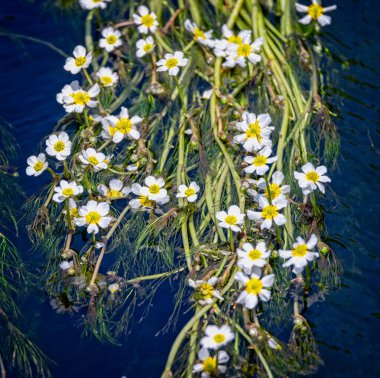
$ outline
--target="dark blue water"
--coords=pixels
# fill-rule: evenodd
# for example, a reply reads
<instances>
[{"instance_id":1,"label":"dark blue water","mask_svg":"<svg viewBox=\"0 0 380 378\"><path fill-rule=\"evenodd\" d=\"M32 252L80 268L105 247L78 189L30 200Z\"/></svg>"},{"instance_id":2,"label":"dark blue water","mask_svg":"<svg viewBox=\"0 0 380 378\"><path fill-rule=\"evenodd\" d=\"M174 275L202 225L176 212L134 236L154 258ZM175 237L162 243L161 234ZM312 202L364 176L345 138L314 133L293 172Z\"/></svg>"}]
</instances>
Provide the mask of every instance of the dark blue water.
<instances>
[{"instance_id":1,"label":"dark blue water","mask_svg":"<svg viewBox=\"0 0 380 378\"><path fill-rule=\"evenodd\" d=\"M380 15L377 11L379 0L336 0L339 10L333 13L333 25L326 29L325 42L334 53L351 58L351 64L346 71L337 63L327 68L335 72L339 93L329 92L340 115L337 123L342 139L342 154L338 168L332 176L338 203L329 203L328 228L331 234L345 243L346 248L335 246L335 250L344 267L343 286L339 291L331 293L326 300L311 307L307 315L313 327L325 365L316 374L321 377L380 377L379 341L380 321L379 237L380 209L378 190L380 174L380 114L379 99ZM174 290L167 286L159 290L147 319L140 323L136 320L133 333L123 340L121 347L103 345L92 339L80 339L81 329L72 317L56 315L43 292L36 292L24 307L26 328L34 341L58 364L52 368L54 377L145 377L158 377L161 372L175 332L154 338L155 333L163 327L171 313ZM73 77L63 71L64 58L42 45L0 37L0 116L12 124L20 147L20 153L16 163L20 168L20 183L29 195L41 188L45 175L37 179L25 177L24 170L26 157L38 151L37 144L50 132L59 118L63 115L61 106L55 102L55 95ZM48 40L67 52L83 41L80 18L78 14L67 16L53 15L37 1L0 0L0 29ZM24 234L17 242L27 260L43 261L43 257L32 256L28 251L31 247Z\"/></svg>"}]
</instances>

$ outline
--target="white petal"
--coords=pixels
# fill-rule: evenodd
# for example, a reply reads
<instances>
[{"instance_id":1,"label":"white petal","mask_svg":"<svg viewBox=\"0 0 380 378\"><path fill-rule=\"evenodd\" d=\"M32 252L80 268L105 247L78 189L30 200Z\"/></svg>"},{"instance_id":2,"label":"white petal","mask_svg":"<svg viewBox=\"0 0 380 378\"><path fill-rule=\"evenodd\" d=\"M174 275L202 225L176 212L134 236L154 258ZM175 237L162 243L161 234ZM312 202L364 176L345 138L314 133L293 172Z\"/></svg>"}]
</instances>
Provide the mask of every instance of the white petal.
<instances>
[{"instance_id":1,"label":"white petal","mask_svg":"<svg viewBox=\"0 0 380 378\"><path fill-rule=\"evenodd\" d=\"M331 17L326 15L321 15L318 19L318 23L322 26L326 26L331 24Z\"/></svg>"},{"instance_id":2,"label":"white petal","mask_svg":"<svg viewBox=\"0 0 380 378\"><path fill-rule=\"evenodd\" d=\"M298 20L298 22L305 25L310 24L310 23L312 20L312 18L308 15L307 15L302 18Z\"/></svg>"},{"instance_id":3,"label":"white petal","mask_svg":"<svg viewBox=\"0 0 380 378\"><path fill-rule=\"evenodd\" d=\"M303 5L298 3L295 4L296 9L298 12L307 13L308 11L308 6Z\"/></svg>"}]
</instances>

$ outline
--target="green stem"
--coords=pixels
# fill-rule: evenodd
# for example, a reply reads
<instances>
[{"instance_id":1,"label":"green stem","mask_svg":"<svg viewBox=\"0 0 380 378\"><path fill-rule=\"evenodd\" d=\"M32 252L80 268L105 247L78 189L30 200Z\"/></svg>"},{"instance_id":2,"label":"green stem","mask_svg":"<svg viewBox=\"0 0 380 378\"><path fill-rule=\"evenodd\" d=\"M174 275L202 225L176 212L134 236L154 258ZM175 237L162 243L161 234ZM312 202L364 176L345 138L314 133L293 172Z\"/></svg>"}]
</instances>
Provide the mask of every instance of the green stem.
<instances>
[{"instance_id":1,"label":"green stem","mask_svg":"<svg viewBox=\"0 0 380 378\"><path fill-rule=\"evenodd\" d=\"M125 283L130 284L132 284L137 283L142 281L159 279L167 277L180 272L184 271L185 268L184 267L180 267L180 268L167 272L155 274L153 275L142 276L131 279L125 281Z\"/></svg>"},{"instance_id":2,"label":"green stem","mask_svg":"<svg viewBox=\"0 0 380 378\"><path fill-rule=\"evenodd\" d=\"M192 328L196 322L199 322L202 317L214 306L218 299L214 299L212 303L208 305L204 306L190 319L182 329L176 338L173 344L168 357L163 374L162 373L161 378L169 378L173 376L171 369L175 358L181 345L187 334ZM236 267L231 274L229 281L226 286L222 289L221 294L222 296L231 288L234 283L234 275Z\"/></svg>"},{"instance_id":3,"label":"green stem","mask_svg":"<svg viewBox=\"0 0 380 378\"><path fill-rule=\"evenodd\" d=\"M90 52L94 51L94 47L92 35L92 21L94 14L94 9L88 12L85 23L85 43L87 51ZM94 58L91 63L94 71L97 71L99 67L97 62Z\"/></svg>"}]
</instances>

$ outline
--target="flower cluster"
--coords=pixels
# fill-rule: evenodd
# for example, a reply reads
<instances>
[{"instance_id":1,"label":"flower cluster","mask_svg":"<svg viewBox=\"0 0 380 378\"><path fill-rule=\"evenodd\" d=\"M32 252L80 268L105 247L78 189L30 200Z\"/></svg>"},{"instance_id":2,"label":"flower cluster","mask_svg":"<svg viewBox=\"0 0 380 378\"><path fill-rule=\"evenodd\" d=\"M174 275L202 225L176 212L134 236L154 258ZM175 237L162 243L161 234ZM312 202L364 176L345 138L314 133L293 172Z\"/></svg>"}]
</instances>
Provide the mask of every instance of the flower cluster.
<instances>
[{"instance_id":1,"label":"flower cluster","mask_svg":"<svg viewBox=\"0 0 380 378\"><path fill-rule=\"evenodd\" d=\"M80 259L74 258L70 245L72 235L80 234L90 246L89 253L80 258L94 261L93 255L103 256L109 240L127 212L134 218L149 219L149 236L160 232L160 227L174 217L182 233L183 248L190 275L186 279L192 289L191 298L197 309L214 310L199 321L203 323L197 361L192 360L190 366L203 377L211 377L226 372L231 353L228 348L239 328L232 317L224 316L221 309L230 298L232 310L244 308L244 313L264 307L276 290L277 281L271 264L279 260L278 270L290 268L300 281L303 271L320 256L316 249L320 235L302 230L297 238L293 234L294 213L303 210L316 198L317 191L325 193L325 184L331 182L324 165L316 166L316 161L308 162L302 153L290 170L283 169L283 158L277 143L278 131L271 117L272 107L260 112L252 112L250 98L240 104L215 85L193 101L191 107L198 102L211 108L211 128L220 127L224 138L215 137L223 154L235 153L232 159L225 159L225 167L216 176L228 177L228 186L222 179L213 187L208 173L197 176L191 172L190 157L194 149L199 148L199 160L203 159L199 141L204 130L197 130L198 112L191 113L187 94L181 92L181 81L191 70L188 50L195 44L209 59L220 63L219 68L230 79L236 75L252 74L253 68L261 73L269 68L263 64L261 48L268 42L262 37L254 39L251 30L242 30L237 33L226 25L222 26L219 38L213 38L213 30L202 30L193 20L184 20L182 30L190 41L182 51L165 47L157 15L142 4L127 23L140 35L133 39L132 54L151 68L150 86L143 94L152 94L160 79L166 79L167 87L176 85L170 100L180 99L181 107L178 129L178 149L174 144L177 130L175 117L166 117L169 107L152 116L151 105L155 100L153 95L140 107L141 96L128 103L125 97L114 98L121 86L127 87L125 70L118 69L125 56L127 35L118 24L102 28L93 52L90 44L76 46L63 65L64 70L74 75L80 75L85 79L81 85L78 79L65 85L55 98L67 114L65 118L76 123L76 132L67 123L59 123L60 128L46 139L45 152L27 158L26 175L36 177L46 171L51 174L53 183L45 203L52 204L68 229L68 241L59 264L63 277L74 275ZM314 0L309 7L296 3L296 11L308 13L298 22L306 24L316 21L323 26L332 22L324 13L334 10L335 6L324 8ZM159 119L166 118L175 125L164 137L167 141L162 150L152 152L153 137L167 133L151 126ZM115 278L103 285L107 298L114 300L123 288L122 280ZM79 0L82 9L96 12L107 7L111 1ZM207 247L213 260L202 254L202 236L198 239L197 227L208 232ZM94 274L88 287L93 295L99 268L88 269ZM280 346L272 337L268 337L268 345L275 350ZM224 101L233 107L233 123L229 107L217 107ZM167 161L159 161L161 152ZM231 182L236 186L230 191Z\"/></svg>"}]
</instances>

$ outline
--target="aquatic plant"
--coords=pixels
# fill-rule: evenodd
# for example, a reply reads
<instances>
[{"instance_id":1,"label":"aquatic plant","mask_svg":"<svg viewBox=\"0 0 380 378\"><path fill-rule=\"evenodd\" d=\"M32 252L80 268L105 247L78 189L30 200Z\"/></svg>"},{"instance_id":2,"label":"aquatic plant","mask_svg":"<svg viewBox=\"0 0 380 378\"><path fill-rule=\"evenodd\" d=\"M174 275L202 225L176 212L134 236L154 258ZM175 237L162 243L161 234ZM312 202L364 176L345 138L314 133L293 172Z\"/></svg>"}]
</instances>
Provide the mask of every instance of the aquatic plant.
<instances>
[{"instance_id":1,"label":"aquatic plant","mask_svg":"<svg viewBox=\"0 0 380 378\"><path fill-rule=\"evenodd\" d=\"M1 377L5 377L9 374L18 374L18 376L31 377L37 375L43 377L50 377L48 365L49 360L46 356L23 331L22 312L19 305L19 301L27 296L31 284L35 278L26 268L18 250L12 241L16 239L19 229L18 221L19 215L16 194L22 196L22 192L16 180L18 175L17 169L11 164L17 152L17 144L13 135L15 130L2 118L0 128L0 195L2 199L0 206L0 335L0 369Z\"/></svg>"},{"instance_id":2,"label":"aquatic plant","mask_svg":"<svg viewBox=\"0 0 380 378\"><path fill-rule=\"evenodd\" d=\"M79 3L86 12L84 46L76 46L64 65L65 70L82 78L64 86L56 98L66 113L46 142L45 152L28 158L27 174L34 177L48 171L52 180L43 192L28 201L29 214L38 214L31 222L29 232L36 249L46 255L46 288L58 311L86 311L84 331L103 341L117 343L118 337L128 329L135 307L150 302L161 283L169 279L178 290L170 323L174 323L182 309L190 307L193 314L174 341L162 377L201 375L205 377L226 373L230 376L267 376L314 373L322 361L305 314L312 298L326 293L339 283L340 266L330 246L326 244L322 198L330 181L325 164L334 166L339 148L339 139L322 95L323 78L319 69L323 48L319 37L320 27L332 21L325 13L336 7L323 8L316 0L307 6L288 1L237 0L233 2L184 0L176 2L151 1L149 7L132 2L84 1ZM288 342L277 333L279 323L290 335ZM297 22L296 10L308 14ZM108 8L113 18L103 20ZM120 19L126 10L129 18Z\"/></svg>"}]
</instances>

